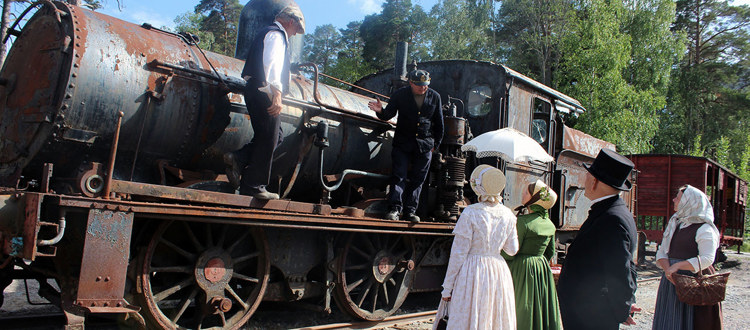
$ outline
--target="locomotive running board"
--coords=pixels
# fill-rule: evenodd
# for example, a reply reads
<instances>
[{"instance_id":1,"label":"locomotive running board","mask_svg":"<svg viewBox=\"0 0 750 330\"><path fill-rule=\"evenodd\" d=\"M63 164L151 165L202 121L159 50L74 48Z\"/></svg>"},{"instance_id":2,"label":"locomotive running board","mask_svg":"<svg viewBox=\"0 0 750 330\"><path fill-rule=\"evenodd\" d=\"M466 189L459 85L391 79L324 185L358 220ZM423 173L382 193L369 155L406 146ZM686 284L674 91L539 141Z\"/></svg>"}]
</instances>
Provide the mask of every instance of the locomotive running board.
<instances>
[{"instance_id":1,"label":"locomotive running board","mask_svg":"<svg viewBox=\"0 0 750 330\"><path fill-rule=\"evenodd\" d=\"M152 197L161 199L185 201L195 203L201 203L249 208L255 208L279 211L287 211L311 214L326 215L331 215L332 211L330 205L320 204L304 203L285 200L262 200L248 196L192 189L149 184L117 180L112 180L112 192L131 195Z\"/></svg>"}]
</instances>

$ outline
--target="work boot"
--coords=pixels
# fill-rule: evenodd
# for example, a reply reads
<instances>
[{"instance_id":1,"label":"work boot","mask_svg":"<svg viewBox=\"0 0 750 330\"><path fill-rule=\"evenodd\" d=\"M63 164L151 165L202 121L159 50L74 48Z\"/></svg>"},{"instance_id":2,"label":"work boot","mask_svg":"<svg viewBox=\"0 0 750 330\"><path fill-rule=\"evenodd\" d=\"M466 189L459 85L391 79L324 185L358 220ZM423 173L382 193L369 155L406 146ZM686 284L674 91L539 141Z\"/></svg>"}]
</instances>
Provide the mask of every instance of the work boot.
<instances>
[{"instance_id":1,"label":"work boot","mask_svg":"<svg viewBox=\"0 0 750 330\"><path fill-rule=\"evenodd\" d=\"M235 190L239 188L242 169L243 169L237 160L233 152L229 152L224 154L223 158L225 165L225 170L227 178L229 182Z\"/></svg>"},{"instance_id":2,"label":"work boot","mask_svg":"<svg viewBox=\"0 0 750 330\"><path fill-rule=\"evenodd\" d=\"M278 194L269 192L264 190L264 191L259 192L252 195L255 198L263 200L275 200L279 199L279 195Z\"/></svg>"},{"instance_id":3,"label":"work boot","mask_svg":"<svg viewBox=\"0 0 750 330\"><path fill-rule=\"evenodd\" d=\"M388 220L398 220L399 215L399 211L396 209L391 209L387 214L386 212L385 219Z\"/></svg>"},{"instance_id":4,"label":"work boot","mask_svg":"<svg viewBox=\"0 0 750 330\"><path fill-rule=\"evenodd\" d=\"M407 220L413 223L418 223L420 222L420 218L414 213L410 212L411 213L407 213L404 217L404 220Z\"/></svg>"}]
</instances>

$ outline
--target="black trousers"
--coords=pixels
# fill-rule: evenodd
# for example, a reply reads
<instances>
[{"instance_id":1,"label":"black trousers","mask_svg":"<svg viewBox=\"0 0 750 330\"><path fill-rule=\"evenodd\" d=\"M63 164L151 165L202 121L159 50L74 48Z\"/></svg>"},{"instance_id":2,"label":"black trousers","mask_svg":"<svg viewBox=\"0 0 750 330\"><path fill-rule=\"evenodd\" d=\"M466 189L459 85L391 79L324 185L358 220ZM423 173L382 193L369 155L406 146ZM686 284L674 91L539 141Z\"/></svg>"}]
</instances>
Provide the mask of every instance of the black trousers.
<instances>
[{"instance_id":1,"label":"black trousers","mask_svg":"<svg viewBox=\"0 0 750 330\"><path fill-rule=\"evenodd\" d=\"M392 175L391 188L388 197L388 201L392 208L405 213L416 213L422 186L428 174L432 153L429 151L425 153L420 153L415 146L412 151L405 150L395 145L392 150Z\"/></svg>"},{"instance_id":2,"label":"black trousers","mask_svg":"<svg viewBox=\"0 0 750 330\"><path fill-rule=\"evenodd\" d=\"M265 190L270 180L274 150L282 143L282 131L280 125L280 115L270 116L267 111L268 107L272 104L268 95L260 91L255 87L247 87L244 93L246 104L253 129L253 137L251 142L234 152L238 159L246 165L242 173L240 187L240 193L244 195L251 195Z\"/></svg>"}]
</instances>

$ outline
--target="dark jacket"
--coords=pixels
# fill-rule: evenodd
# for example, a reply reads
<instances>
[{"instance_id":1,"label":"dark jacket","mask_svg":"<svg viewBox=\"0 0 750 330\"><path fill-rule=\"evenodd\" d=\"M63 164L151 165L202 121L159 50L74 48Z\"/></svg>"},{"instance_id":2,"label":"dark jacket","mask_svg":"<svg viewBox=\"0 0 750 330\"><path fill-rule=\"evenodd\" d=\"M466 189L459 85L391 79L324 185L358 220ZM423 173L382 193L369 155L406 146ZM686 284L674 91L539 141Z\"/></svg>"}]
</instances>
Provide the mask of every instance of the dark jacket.
<instances>
[{"instance_id":1,"label":"dark jacket","mask_svg":"<svg viewBox=\"0 0 750 330\"><path fill-rule=\"evenodd\" d=\"M619 196L614 196L592 205L587 219L581 227L577 236L568 249L558 283L558 292L563 325L566 330L587 329L618 329L620 323L627 319L631 304L635 303L636 279L636 269L632 258L637 245L636 229L633 216Z\"/></svg>"},{"instance_id":2,"label":"dark jacket","mask_svg":"<svg viewBox=\"0 0 750 330\"><path fill-rule=\"evenodd\" d=\"M413 95L409 86L397 90L392 94L389 102L383 111L377 114L378 118L384 120L388 120L394 117L398 112L398 117L393 144L394 147L398 147L407 151L412 151L415 141L417 149L421 154L429 151L433 148L437 150L443 138L443 126L442 105L440 96L434 89L428 89L421 109L417 109L417 105Z\"/></svg>"},{"instance_id":3,"label":"dark jacket","mask_svg":"<svg viewBox=\"0 0 750 330\"><path fill-rule=\"evenodd\" d=\"M249 76L248 87L252 87L256 89L265 85L266 81L263 59L264 47L264 41L266 36L269 32L276 31L283 34L284 33L275 23L259 31L254 38L249 49L249 53L246 57L246 61L241 74L243 78ZM285 50L285 56L281 80L283 89L282 94L288 94L290 71L290 56L288 46L288 41L285 40L284 44Z\"/></svg>"}]
</instances>

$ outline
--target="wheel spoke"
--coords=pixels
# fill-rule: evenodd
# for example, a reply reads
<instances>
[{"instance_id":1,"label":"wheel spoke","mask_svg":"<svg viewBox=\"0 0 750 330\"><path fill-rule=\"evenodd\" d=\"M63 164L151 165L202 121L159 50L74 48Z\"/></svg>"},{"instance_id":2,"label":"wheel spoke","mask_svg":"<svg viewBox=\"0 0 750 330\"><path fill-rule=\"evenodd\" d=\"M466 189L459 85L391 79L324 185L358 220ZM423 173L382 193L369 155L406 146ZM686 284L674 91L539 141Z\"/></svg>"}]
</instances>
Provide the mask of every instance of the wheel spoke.
<instances>
[{"instance_id":1,"label":"wheel spoke","mask_svg":"<svg viewBox=\"0 0 750 330\"><path fill-rule=\"evenodd\" d=\"M387 282L386 282L382 284L383 294L383 296L385 300L386 306L389 306L390 304L390 300L388 294Z\"/></svg>"},{"instance_id":2,"label":"wheel spoke","mask_svg":"<svg viewBox=\"0 0 750 330\"><path fill-rule=\"evenodd\" d=\"M369 260L373 257L371 255L366 253L360 249L353 245L352 244L351 248L353 251L359 254L368 260Z\"/></svg>"},{"instance_id":3,"label":"wheel spoke","mask_svg":"<svg viewBox=\"0 0 750 330\"><path fill-rule=\"evenodd\" d=\"M223 224L221 233L218 243L217 241L217 246L219 247L223 247L225 241L226 235L228 231L230 226L228 225L224 225Z\"/></svg>"},{"instance_id":4,"label":"wheel spoke","mask_svg":"<svg viewBox=\"0 0 750 330\"><path fill-rule=\"evenodd\" d=\"M375 285L375 289L373 290L372 307L372 312L374 313L377 308L377 302L379 290L379 285Z\"/></svg>"},{"instance_id":5,"label":"wheel spoke","mask_svg":"<svg viewBox=\"0 0 750 330\"><path fill-rule=\"evenodd\" d=\"M211 223L206 223L206 244L208 247L212 247L214 246L213 242L212 225Z\"/></svg>"},{"instance_id":6,"label":"wheel spoke","mask_svg":"<svg viewBox=\"0 0 750 330\"><path fill-rule=\"evenodd\" d=\"M160 273L181 273L190 274L194 271L193 267L187 266L167 266L165 267L151 267L151 272Z\"/></svg>"},{"instance_id":7,"label":"wheel spoke","mask_svg":"<svg viewBox=\"0 0 750 330\"><path fill-rule=\"evenodd\" d=\"M255 283L259 283L259 279L245 275L241 274L235 272L235 273L232 274L232 278L236 278L237 279Z\"/></svg>"},{"instance_id":8,"label":"wheel spoke","mask_svg":"<svg viewBox=\"0 0 750 330\"><path fill-rule=\"evenodd\" d=\"M372 280L368 281L368 286L360 295L359 302L358 300L357 306L361 308L362 304L373 285Z\"/></svg>"},{"instance_id":9,"label":"wheel spoke","mask_svg":"<svg viewBox=\"0 0 750 330\"><path fill-rule=\"evenodd\" d=\"M249 307L229 285L228 283L225 287L225 290L229 292L232 297L243 307L243 310L245 310L249 309Z\"/></svg>"},{"instance_id":10,"label":"wheel spoke","mask_svg":"<svg viewBox=\"0 0 750 330\"><path fill-rule=\"evenodd\" d=\"M364 282L364 280L363 278L356 281L350 285L347 285L346 290L347 293L349 293L354 289L360 285Z\"/></svg>"},{"instance_id":11,"label":"wheel spoke","mask_svg":"<svg viewBox=\"0 0 750 330\"><path fill-rule=\"evenodd\" d=\"M369 263L365 263L363 264L357 265L353 265L345 267L346 272L347 271L352 270L364 270L371 266L370 265Z\"/></svg>"},{"instance_id":12,"label":"wheel spoke","mask_svg":"<svg viewBox=\"0 0 750 330\"><path fill-rule=\"evenodd\" d=\"M394 251L399 243L401 242L402 238L402 236L400 235L398 235L396 240L394 242L389 248L388 251Z\"/></svg>"},{"instance_id":13,"label":"wheel spoke","mask_svg":"<svg viewBox=\"0 0 750 330\"><path fill-rule=\"evenodd\" d=\"M374 242L373 243L377 251L381 249L382 249L383 245L381 243L381 235L377 234L372 234Z\"/></svg>"},{"instance_id":14,"label":"wheel spoke","mask_svg":"<svg viewBox=\"0 0 750 330\"><path fill-rule=\"evenodd\" d=\"M175 285L165 290L164 290L153 296L153 300L157 303L177 292L186 287L193 282L193 278L191 277Z\"/></svg>"},{"instance_id":15,"label":"wheel spoke","mask_svg":"<svg viewBox=\"0 0 750 330\"><path fill-rule=\"evenodd\" d=\"M250 233L250 231L248 230L246 231L245 231L243 235L236 240L226 251L231 255L231 254L235 248L245 241L245 239Z\"/></svg>"},{"instance_id":16,"label":"wheel spoke","mask_svg":"<svg viewBox=\"0 0 750 330\"><path fill-rule=\"evenodd\" d=\"M162 237L159 241L165 245L169 247L179 254L185 257L190 260L195 260L195 255L184 250L173 243L169 241Z\"/></svg>"},{"instance_id":17,"label":"wheel spoke","mask_svg":"<svg viewBox=\"0 0 750 330\"><path fill-rule=\"evenodd\" d=\"M182 223L185 228L188 237L192 242L196 249L196 251L203 251L204 249L203 245L199 242L193 231L188 223L189 222L183 221Z\"/></svg>"},{"instance_id":18,"label":"wheel spoke","mask_svg":"<svg viewBox=\"0 0 750 330\"><path fill-rule=\"evenodd\" d=\"M233 257L234 265L237 265L249 260L256 258L260 256L260 252L258 251L254 252L240 257L234 258Z\"/></svg>"},{"instance_id":19,"label":"wheel spoke","mask_svg":"<svg viewBox=\"0 0 750 330\"><path fill-rule=\"evenodd\" d=\"M366 247L369 251L371 254L375 254L378 251L369 238L370 237L364 236L362 240L365 244L366 242ZM353 240L352 242L352 246L354 246L353 244L358 241Z\"/></svg>"},{"instance_id":20,"label":"wheel spoke","mask_svg":"<svg viewBox=\"0 0 750 330\"><path fill-rule=\"evenodd\" d=\"M172 323L176 325L179 320L197 294L198 292L197 288L195 288L187 298L183 300L180 310L177 313L172 319Z\"/></svg>"}]
</instances>

